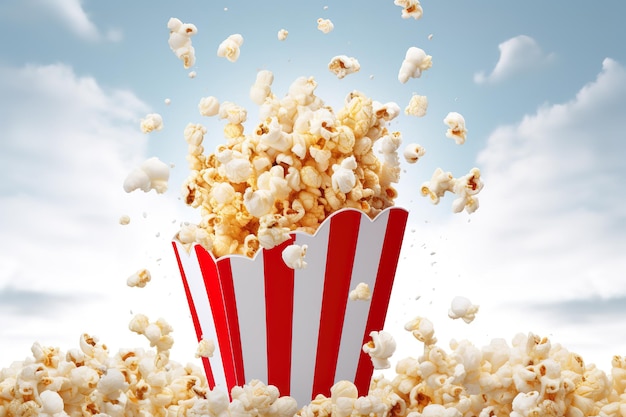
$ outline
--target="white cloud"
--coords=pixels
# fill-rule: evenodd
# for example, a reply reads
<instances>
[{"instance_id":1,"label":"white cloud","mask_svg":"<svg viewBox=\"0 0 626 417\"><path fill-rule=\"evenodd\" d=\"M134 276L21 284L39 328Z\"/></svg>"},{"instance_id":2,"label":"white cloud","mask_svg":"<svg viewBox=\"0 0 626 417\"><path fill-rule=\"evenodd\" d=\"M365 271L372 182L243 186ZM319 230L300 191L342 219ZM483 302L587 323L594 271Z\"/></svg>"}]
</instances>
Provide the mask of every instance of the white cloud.
<instances>
[{"instance_id":1,"label":"white cloud","mask_svg":"<svg viewBox=\"0 0 626 417\"><path fill-rule=\"evenodd\" d=\"M161 195L139 192L127 194L123 191L123 181L128 172L146 158L147 138L139 129L139 121L150 109L130 91L104 90L93 78L77 76L69 66L59 64L47 66L0 67L0 107L4 109L0 133L0 224L3 242L0 257L0 297L21 297L20 309L7 302L0 307L0 345L2 349L0 368L10 361L25 358L34 340L66 349L77 347L78 337L84 332L94 334L114 349L119 347L142 346L146 342L126 329L132 311L145 313L153 319L162 316L173 322L177 334L194 331L185 309L181 309L186 303L170 241L178 226L174 221L179 216L178 186ZM141 268L150 269L154 280L144 289L126 287L126 278ZM132 217L129 225L121 226L117 220L123 213ZM24 314L24 308L31 308L32 314ZM185 340L194 341L191 333Z\"/></svg>"},{"instance_id":2,"label":"white cloud","mask_svg":"<svg viewBox=\"0 0 626 417\"><path fill-rule=\"evenodd\" d=\"M414 315L425 315L432 319L444 344L452 338L467 338L481 345L496 336L509 340L515 333L532 331L550 337L605 369L609 369L611 356L626 349L626 337L617 335L616 328L626 326L626 317L613 314L608 321L605 314L592 315L583 323L576 314L567 315L578 305L595 306L600 310L626 294L626 282L623 275L626 270L626 229L625 198L622 191L626 180L626 165L622 162L626 151L621 120L626 112L626 68L611 59L605 59L597 79L582 88L571 101L541 108L514 125L502 126L493 132L478 159L485 185L480 195L481 207L472 215L456 215L449 221L435 224L413 221L414 233L408 233L392 307L389 314L395 321L396 333L406 341L397 343L404 349L414 349L419 345L401 330L401 325ZM447 317L447 309L454 295L464 295L482 307L472 325L451 322ZM448 205L450 197L444 197L440 205Z\"/></svg>"},{"instance_id":3,"label":"white cloud","mask_svg":"<svg viewBox=\"0 0 626 417\"><path fill-rule=\"evenodd\" d=\"M487 75L484 71L479 72L474 75L474 82L478 84L487 83L495 83L542 67L549 63L553 58L553 54L547 54L543 52L541 48L533 38L526 35L518 35L499 44L500 56L498 61L491 73Z\"/></svg>"},{"instance_id":4,"label":"white cloud","mask_svg":"<svg viewBox=\"0 0 626 417\"><path fill-rule=\"evenodd\" d=\"M116 29L110 29L107 33L103 34L96 25L90 18L83 8L82 0L33 0L36 6L40 5L46 7L59 19L65 23L71 32L88 40L98 40L105 39L110 41L117 42L122 39L122 34L120 30Z\"/></svg>"}]
</instances>

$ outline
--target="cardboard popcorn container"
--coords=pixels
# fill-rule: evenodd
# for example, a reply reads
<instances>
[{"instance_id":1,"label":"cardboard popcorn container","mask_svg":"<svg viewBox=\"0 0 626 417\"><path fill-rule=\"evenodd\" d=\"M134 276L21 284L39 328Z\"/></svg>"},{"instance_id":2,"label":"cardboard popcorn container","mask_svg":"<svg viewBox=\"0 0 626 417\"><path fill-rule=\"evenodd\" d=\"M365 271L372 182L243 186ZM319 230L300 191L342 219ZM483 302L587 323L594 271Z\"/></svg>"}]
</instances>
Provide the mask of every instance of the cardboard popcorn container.
<instances>
[{"instance_id":1,"label":"cardboard popcorn container","mask_svg":"<svg viewBox=\"0 0 626 417\"><path fill-rule=\"evenodd\" d=\"M255 379L277 387L282 395L291 395L302 405L308 403L318 394L329 395L331 386L342 379L352 381L357 387L360 395L367 395L373 371L371 360L361 347L370 340L369 332L383 329L408 215L405 209L393 207L383 211L373 221L362 212L354 209L343 209L330 215L313 235L301 232L290 233L291 239L274 248L260 250L253 259L240 255L231 255L216 259L200 245L195 245L189 254L177 241L173 243L198 340L203 338L215 340L215 354L203 361L209 385L228 391ZM282 260L282 250L290 244L308 245L306 256L307 268L291 270ZM349 292L360 283L368 284L372 295L369 301L349 301Z\"/></svg>"}]
</instances>

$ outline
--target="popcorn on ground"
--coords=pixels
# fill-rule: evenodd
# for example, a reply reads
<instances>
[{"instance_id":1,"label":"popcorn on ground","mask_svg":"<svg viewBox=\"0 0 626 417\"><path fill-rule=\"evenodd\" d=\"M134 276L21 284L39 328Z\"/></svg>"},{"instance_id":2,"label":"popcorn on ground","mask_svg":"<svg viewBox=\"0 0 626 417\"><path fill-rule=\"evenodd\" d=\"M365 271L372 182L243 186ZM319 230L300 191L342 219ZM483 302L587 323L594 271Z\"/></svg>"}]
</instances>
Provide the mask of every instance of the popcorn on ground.
<instances>
[{"instance_id":1,"label":"popcorn on ground","mask_svg":"<svg viewBox=\"0 0 626 417\"><path fill-rule=\"evenodd\" d=\"M34 343L31 349L32 356L0 370L0 416L62 416L105 415L113 417L135 415L204 415L214 417L238 417L391 416L401 417L460 416L589 416L620 417L626 412L626 359L618 356L613 357L611 373L607 375L593 365L586 365L579 355L534 334L518 334L510 345L502 339L495 339L488 345L478 348L466 340L452 340L448 351L436 345L432 323L418 317L405 326L424 344L421 355L400 360L396 367L396 375L390 380L377 375L373 380L368 394L359 397L355 386L349 381L338 381L331 389L329 398L320 394L308 404L297 404L293 398L281 395L276 388L256 380L231 390L230 395L218 389L209 390L202 369L191 364L183 365L169 360L171 327L161 319L151 323L146 316L139 315L129 324L132 330L147 337L154 349L122 349L114 355L97 338L84 334L80 337L78 349L64 351ZM383 366L395 347L393 339L383 333L376 333L367 348ZM211 346L203 346L202 354L210 354Z\"/></svg>"}]
</instances>

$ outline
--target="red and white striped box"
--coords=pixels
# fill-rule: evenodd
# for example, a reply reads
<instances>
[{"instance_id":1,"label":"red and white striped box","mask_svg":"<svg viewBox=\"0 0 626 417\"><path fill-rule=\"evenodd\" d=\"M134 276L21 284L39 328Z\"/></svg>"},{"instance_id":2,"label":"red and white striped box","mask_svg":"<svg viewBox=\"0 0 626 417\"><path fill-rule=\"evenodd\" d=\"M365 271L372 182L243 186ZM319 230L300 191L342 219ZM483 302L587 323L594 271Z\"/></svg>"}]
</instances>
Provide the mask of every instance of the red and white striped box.
<instances>
[{"instance_id":1,"label":"red and white striped box","mask_svg":"<svg viewBox=\"0 0 626 417\"><path fill-rule=\"evenodd\" d=\"M198 244L189 254L177 241L173 243L198 340L203 338L217 341L214 356L203 361L210 388L218 387L227 391L255 379L277 387L282 395L291 395L303 406L318 394L329 395L331 386L342 379L352 381L357 387L360 395L367 395L373 371L371 360L361 347L370 340L369 332L383 328L408 215L405 209L393 207L383 211L373 221L362 212L354 209L343 209L330 215L313 235L301 232L291 233L291 239L270 250L262 249L251 259L241 255L230 255L217 259ZM307 268L293 270L282 259L282 249L291 244L308 245L306 256ZM360 283L368 284L372 295L370 301L350 301L348 293Z\"/></svg>"}]
</instances>

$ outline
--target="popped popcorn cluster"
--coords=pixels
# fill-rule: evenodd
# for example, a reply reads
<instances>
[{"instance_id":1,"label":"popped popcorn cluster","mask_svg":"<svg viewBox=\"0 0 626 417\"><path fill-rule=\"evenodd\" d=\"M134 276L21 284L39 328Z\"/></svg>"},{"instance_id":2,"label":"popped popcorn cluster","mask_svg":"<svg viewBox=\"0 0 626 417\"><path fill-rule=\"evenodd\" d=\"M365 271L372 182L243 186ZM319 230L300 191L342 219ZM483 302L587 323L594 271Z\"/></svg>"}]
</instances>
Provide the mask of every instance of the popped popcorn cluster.
<instances>
[{"instance_id":1,"label":"popped popcorn cluster","mask_svg":"<svg viewBox=\"0 0 626 417\"><path fill-rule=\"evenodd\" d=\"M79 348L65 351L35 343L31 347L32 356L22 361L13 362L9 367L0 370L0 417L67 417L98 416L102 417L155 416L195 416L226 417L230 416L291 417L297 412L297 404L292 397L280 397L277 389L254 380L247 385L233 389L230 401L226 392L209 389L203 369L191 363L183 365L169 359L169 333L172 329L162 319L150 324L145 316L137 316L131 323L131 329L145 335L156 349L121 349L114 354L94 337L84 333L80 338ZM202 356L212 354L210 344L198 350Z\"/></svg>"},{"instance_id":2,"label":"popped popcorn cluster","mask_svg":"<svg viewBox=\"0 0 626 417\"><path fill-rule=\"evenodd\" d=\"M245 133L243 124L247 118L246 109L234 103L225 101L221 103L214 97L203 98L199 105L201 114L225 119L224 134L227 143L217 146L214 153L206 154L202 143L207 130L202 124L189 124L183 133L188 144L188 161L191 173L183 185L183 198L187 204L201 210L202 220L198 225L184 225L176 238L184 244L200 243L217 257L230 254L253 256L260 247L271 248L287 240L290 232L297 230L313 233L328 215L342 208L349 207L361 210L372 217L393 204L397 193L392 184L399 182L400 164L398 150L402 140L401 133L387 130L388 123L400 114L400 107L394 103L378 103L355 90L346 97L345 106L336 112L313 93L317 85L313 77L300 77L292 83L285 97L279 99L272 91L273 74L267 70L261 70L250 90L250 98L260 106L260 122L252 133Z\"/></svg>"},{"instance_id":3,"label":"popped popcorn cluster","mask_svg":"<svg viewBox=\"0 0 626 417\"><path fill-rule=\"evenodd\" d=\"M531 333L515 335L510 346L504 339L493 339L489 345L479 348L466 340L451 340L449 352L437 346L431 321L418 317L405 325L424 346L421 355L401 359L396 366L396 375L390 380L380 376L374 377L367 395L359 397L355 386L350 381L339 381L332 387L330 398L320 394L310 403L297 412L297 416L345 416L470 417L501 417L585 416L616 417L626 415L626 360L620 356L613 357L610 376L593 365L586 365L581 357L558 344L553 344L546 338ZM375 358L383 361L378 365L384 365L384 358ZM377 348L383 349L382 342ZM376 350L368 348L368 353Z\"/></svg>"},{"instance_id":4,"label":"popped popcorn cluster","mask_svg":"<svg viewBox=\"0 0 626 417\"><path fill-rule=\"evenodd\" d=\"M397 375L391 382L383 380L373 381L372 391L390 386L406 405L405 415L413 417L428 416L515 416L619 416L624 411L624 359L616 356L613 361L612 379L593 365L586 365L581 357L558 344L552 345L548 339L531 333L520 334L513 339L511 347L502 339L495 339L488 345L480 349L467 340L449 342L451 351L447 352L432 341L424 343L423 353L416 358L410 357L399 361L396 368Z\"/></svg>"},{"instance_id":5,"label":"popped popcorn cluster","mask_svg":"<svg viewBox=\"0 0 626 417\"><path fill-rule=\"evenodd\" d=\"M592 364L588 366L578 354L533 333L515 335L510 345L503 339L495 339L480 349L467 340L450 340L448 351L437 345L432 322L419 316L404 326L424 345L421 354L397 361L395 376L388 380L381 375L373 377L368 394L360 397L352 381L339 381L331 388L329 397L319 394L309 404L299 405L290 396L281 396L276 387L255 380L231 390L230 397L220 389L209 390L202 368L191 364L183 365L169 359L170 339L171 327L161 319L151 323L145 316L138 315L129 324L132 331L145 335L154 349L121 349L114 355L96 338L87 334L80 336L79 348L64 351L36 343L31 348L32 356L0 370L0 416L165 416L270 417L373 416L408 417L575 416L622 417L626 409L626 358L614 356L609 375ZM395 352L395 342L389 333L371 332L372 341L363 346L379 370L389 366L388 358ZM214 346L212 341L202 340L196 356L211 357Z\"/></svg>"}]
</instances>

